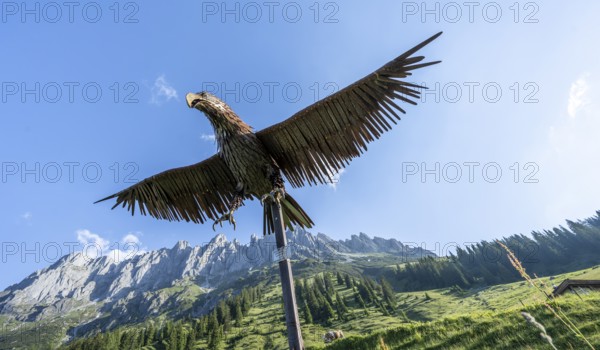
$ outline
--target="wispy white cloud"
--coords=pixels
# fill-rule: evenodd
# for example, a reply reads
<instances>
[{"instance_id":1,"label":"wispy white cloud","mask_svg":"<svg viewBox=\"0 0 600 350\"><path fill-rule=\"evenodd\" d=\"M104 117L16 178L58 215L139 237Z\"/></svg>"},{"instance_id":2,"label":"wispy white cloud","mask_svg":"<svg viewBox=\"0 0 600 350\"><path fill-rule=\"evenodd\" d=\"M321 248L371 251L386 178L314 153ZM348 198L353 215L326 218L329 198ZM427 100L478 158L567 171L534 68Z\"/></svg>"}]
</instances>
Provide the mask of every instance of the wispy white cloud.
<instances>
[{"instance_id":1,"label":"wispy white cloud","mask_svg":"<svg viewBox=\"0 0 600 350\"><path fill-rule=\"evenodd\" d=\"M134 233L129 233L121 239L121 245L116 249L111 250L107 255L111 259L116 262L123 261L131 258L139 254L146 252L146 249L142 247L141 241L139 237L141 234L139 231Z\"/></svg>"},{"instance_id":2,"label":"wispy white cloud","mask_svg":"<svg viewBox=\"0 0 600 350\"><path fill-rule=\"evenodd\" d=\"M140 239L139 238L136 234L132 233L129 233L123 237L121 241L124 244L138 244L140 243Z\"/></svg>"},{"instance_id":3,"label":"wispy white cloud","mask_svg":"<svg viewBox=\"0 0 600 350\"><path fill-rule=\"evenodd\" d=\"M86 256L90 258L95 258L103 254L107 249L110 243L111 242L103 238L99 235L92 232L86 229L76 230L77 238L78 242L83 246L83 251Z\"/></svg>"},{"instance_id":4,"label":"wispy white cloud","mask_svg":"<svg viewBox=\"0 0 600 350\"><path fill-rule=\"evenodd\" d=\"M597 200L600 195L600 188L593 186L600 174L600 165L596 160L600 151L600 118L598 118L598 101L600 97L595 76L584 74L571 85L569 95L568 118L561 112L559 118L549 127L547 135L548 142L540 146L539 155L531 157L538 163L540 171L540 190L544 196L548 195L546 209L548 217L582 217L597 210Z\"/></svg>"},{"instance_id":5,"label":"wispy white cloud","mask_svg":"<svg viewBox=\"0 0 600 350\"><path fill-rule=\"evenodd\" d=\"M121 242L114 242L111 244L110 240L106 239L101 236L86 229L76 231L78 241L82 246L82 251L86 258L93 259L102 256L106 256L115 262L123 261L131 258L146 251L142 246L140 238L141 233L137 232L128 234L122 237Z\"/></svg>"},{"instance_id":6,"label":"wispy white cloud","mask_svg":"<svg viewBox=\"0 0 600 350\"><path fill-rule=\"evenodd\" d=\"M339 183L342 175L345 171L345 169L339 169L341 170L336 173L333 173L329 174L329 182L327 183L329 187L335 190L337 189L337 186Z\"/></svg>"},{"instance_id":7,"label":"wispy white cloud","mask_svg":"<svg viewBox=\"0 0 600 350\"><path fill-rule=\"evenodd\" d=\"M20 215L16 222L18 225L23 224L28 225L26 226L31 226L33 225L32 218L33 220L33 216L31 212L28 211L21 215Z\"/></svg>"},{"instance_id":8,"label":"wispy white cloud","mask_svg":"<svg viewBox=\"0 0 600 350\"><path fill-rule=\"evenodd\" d=\"M587 80L589 74L584 74L571 84L569 95L567 111L569 116L574 119L579 110L590 103L587 95L589 88Z\"/></svg>"},{"instance_id":9,"label":"wispy white cloud","mask_svg":"<svg viewBox=\"0 0 600 350\"><path fill-rule=\"evenodd\" d=\"M164 75L160 75L155 81L151 89L151 99L150 103L157 105L160 105L173 99L178 100L178 94L175 88L170 85L167 81Z\"/></svg>"}]
</instances>

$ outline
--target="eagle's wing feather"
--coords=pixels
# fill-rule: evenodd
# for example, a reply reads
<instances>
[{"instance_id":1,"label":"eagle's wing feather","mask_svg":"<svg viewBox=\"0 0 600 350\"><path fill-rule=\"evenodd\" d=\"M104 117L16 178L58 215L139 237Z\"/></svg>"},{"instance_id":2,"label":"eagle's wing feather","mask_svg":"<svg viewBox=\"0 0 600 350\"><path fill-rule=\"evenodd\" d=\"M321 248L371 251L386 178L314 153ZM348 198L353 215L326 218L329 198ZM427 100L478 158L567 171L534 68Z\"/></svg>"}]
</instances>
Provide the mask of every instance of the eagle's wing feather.
<instances>
[{"instance_id":1,"label":"eagle's wing feather","mask_svg":"<svg viewBox=\"0 0 600 350\"><path fill-rule=\"evenodd\" d=\"M357 157L367 148L366 144L375 140L383 133L391 129L391 123L396 124L396 119L400 119L396 111L406 112L396 104L395 99L416 105L415 100L419 98L421 86L398 80L411 75L412 70L439 63L440 61L421 63L423 56L410 56L442 34L438 33L385 65L379 69L349 86L329 96L302 110L283 122L276 124L257 133L258 137L269 151L293 187L300 187L306 183L325 183L331 181L331 176L347 165L351 159Z\"/></svg>"},{"instance_id":2,"label":"eagle's wing feather","mask_svg":"<svg viewBox=\"0 0 600 350\"><path fill-rule=\"evenodd\" d=\"M124 190L96 202L96 203L110 199L116 198L116 203L113 208L121 204L134 214L136 204L143 215L148 214L158 219L165 219L171 221L192 221L196 223L204 223L207 217L214 220L228 210L228 205L234 197L236 186L236 181L224 161L217 154L199 163L166 171L148 178Z\"/></svg>"}]
</instances>

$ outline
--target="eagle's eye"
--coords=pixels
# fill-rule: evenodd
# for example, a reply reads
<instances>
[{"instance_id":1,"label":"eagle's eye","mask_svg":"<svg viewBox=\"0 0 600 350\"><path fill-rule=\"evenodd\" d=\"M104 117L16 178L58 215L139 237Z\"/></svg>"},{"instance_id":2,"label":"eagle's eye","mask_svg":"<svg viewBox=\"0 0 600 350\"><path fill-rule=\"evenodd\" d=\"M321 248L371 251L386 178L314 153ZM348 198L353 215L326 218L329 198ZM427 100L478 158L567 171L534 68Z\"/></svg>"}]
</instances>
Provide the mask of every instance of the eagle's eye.
<instances>
[{"instance_id":1,"label":"eagle's eye","mask_svg":"<svg viewBox=\"0 0 600 350\"><path fill-rule=\"evenodd\" d=\"M200 101L200 99L194 99L191 104L191 108L194 108Z\"/></svg>"}]
</instances>

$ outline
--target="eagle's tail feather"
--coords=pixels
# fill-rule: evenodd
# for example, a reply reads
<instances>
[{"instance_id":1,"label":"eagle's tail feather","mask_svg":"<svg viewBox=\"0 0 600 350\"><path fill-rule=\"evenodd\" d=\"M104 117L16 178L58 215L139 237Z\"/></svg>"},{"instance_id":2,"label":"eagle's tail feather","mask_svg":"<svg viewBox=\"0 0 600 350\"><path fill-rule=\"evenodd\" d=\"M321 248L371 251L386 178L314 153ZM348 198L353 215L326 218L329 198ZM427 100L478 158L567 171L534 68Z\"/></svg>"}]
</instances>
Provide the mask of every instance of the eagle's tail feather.
<instances>
[{"instance_id":1,"label":"eagle's tail feather","mask_svg":"<svg viewBox=\"0 0 600 350\"><path fill-rule=\"evenodd\" d=\"M284 225L287 229L293 230L295 224L304 228L311 228L314 224L312 220L308 215L293 198L292 196L286 193L284 198L280 199L282 210ZM272 209L271 205L264 205L263 235L274 233L274 226Z\"/></svg>"}]
</instances>

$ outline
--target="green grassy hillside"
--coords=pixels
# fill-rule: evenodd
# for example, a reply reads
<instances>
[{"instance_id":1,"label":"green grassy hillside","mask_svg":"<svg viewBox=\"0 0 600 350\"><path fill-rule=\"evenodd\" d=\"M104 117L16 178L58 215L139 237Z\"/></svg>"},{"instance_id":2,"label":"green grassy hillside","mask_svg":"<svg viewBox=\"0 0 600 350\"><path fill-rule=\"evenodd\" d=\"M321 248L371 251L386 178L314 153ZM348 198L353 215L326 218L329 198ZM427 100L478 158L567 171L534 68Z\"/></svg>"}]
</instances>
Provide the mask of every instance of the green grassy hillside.
<instances>
[{"instance_id":1,"label":"green grassy hillside","mask_svg":"<svg viewBox=\"0 0 600 350\"><path fill-rule=\"evenodd\" d=\"M584 342L573 335L544 305L538 303L523 307L511 308L505 311L495 312L478 312L462 316L451 316L432 322L419 322L392 327L378 331L366 336L352 336L338 341L327 347L316 346L309 349L341 350L346 349L360 350L387 349L514 349L552 349L551 345L542 339L539 330L525 321L519 311L525 311L532 315L545 327L557 349L589 349ZM561 299L560 304L562 309L595 347L600 347L600 325L597 318L600 313L600 292L580 297L569 295Z\"/></svg>"},{"instance_id":2,"label":"green grassy hillside","mask_svg":"<svg viewBox=\"0 0 600 350\"><path fill-rule=\"evenodd\" d=\"M334 349L377 349L380 333L387 329L382 335L390 349L447 349L512 348L533 349L544 348L536 328L527 326L519 311L527 309L536 317L540 315L543 324L565 345L572 336L550 317L535 289L524 281L484 288L462 291L451 288L421 292L397 294L398 309L392 316L384 316L377 307L367 307L368 315L361 309L351 308L349 320L345 321L336 320L329 326L302 324L302 331L307 348L319 349L324 346L322 335L329 329L341 329L349 339L328 347ZM267 349L286 349L287 342L280 299L280 292L278 284L267 294L265 299L254 307L249 318L244 321L243 329L252 336L234 336L223 346L227 349L261 349L268 338L272 347ZM584 320L577 325L600 346L600 324L596 321L600 314L600 294L592 294L581 300L575 296L564 297L571 318ZM542 279L547 285L558 284L566 278L589 279L600 279L600 266L592 268ZM342 286L335 286L342 297L347 295L352 291ZM574 349L580 349L577 342L571 341ZM518 341L531 339L530 347L526 341ZM358 344L367 344L367 347L358 347ZM394 341L399 336L403 341ZM543 322L552 319L547 325ZM470 338L476 334L478 339ZM203 349L202 344L197 349Z\"/></svg>"},{"instance_id":3,"label":"green grassy hillside","mask_svg":"<svg viewBox=\"0 0 600 350\"><path fill-rule=\"evenodd\" d=\"M476 289L462 290L456 287L422 292L396 293L396 310L387 310L374 302L363 307L353 300L357 289L336 282L335 276L329 275L335 292L347 303L348 312L342 317L334 317L323 323L307 324L301 311L302 330L307 349L539 349L552 348L539 337L539 330L525 322L519 311L527 311L543 324L559 349L584 349L583 343L571 334L543 305L534 288L524 282L519 282ZM172 331L158 331L157 339L140 348L152 349L287 349L287 342L280 286L273 278L260 286L260 296L253 301L245 316L234 322L226 329L219 325L221 341L214 342L214 332L204 336L196 331L202 323L195 320L185 320L171 326ZM600 347L600 325L597 321L600 310L600 293L591 293L583 296L569 295L560 298L560 306L595 346ZM549 289L566 278L595 279L600 278L600 265L592 268L542 279ZM142 338L150 326L146 325L126 328L107 333L119 344L115 349L124 349L124 339ZM74 342L68 349L111 349L104 337L87 341ZM323 343L322 334L331 329L342 329L347 339L339 340L328 346ZM310 285L314 279L314 274L312 278L303 279L303 283ZM155 330L160 327L154 321L151 329ZM375 294L381 294L381 289L375 288Z\"/></svg>"}]
</instances>

